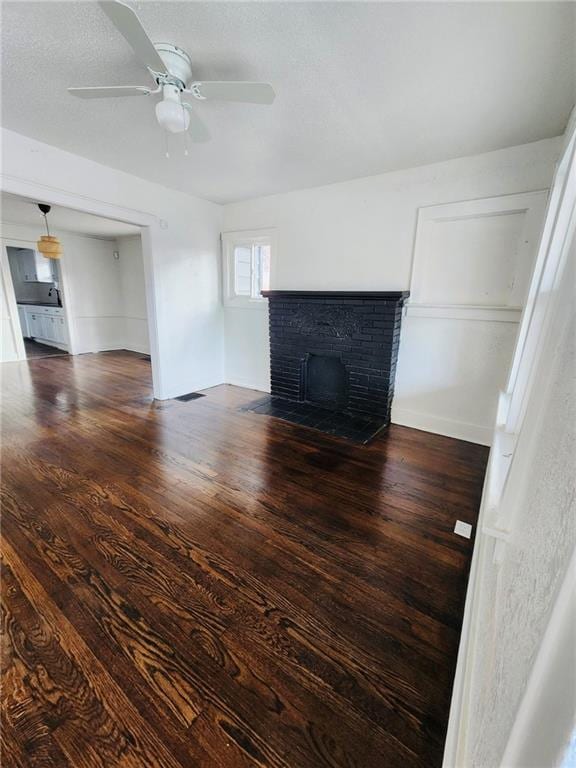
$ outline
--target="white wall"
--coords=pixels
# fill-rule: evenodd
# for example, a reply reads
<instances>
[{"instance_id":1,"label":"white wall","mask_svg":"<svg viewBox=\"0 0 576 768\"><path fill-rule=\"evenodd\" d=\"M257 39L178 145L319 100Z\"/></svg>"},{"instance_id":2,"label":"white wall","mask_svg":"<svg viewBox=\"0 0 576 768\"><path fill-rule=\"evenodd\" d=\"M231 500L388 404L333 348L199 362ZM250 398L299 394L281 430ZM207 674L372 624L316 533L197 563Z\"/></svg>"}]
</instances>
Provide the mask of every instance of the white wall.
<instances>
[{"instance_id":1,"label":"white wall","mask_svg":"<svg viewBox=\"0 0 576 768\"><path fill-rule=\"evenodd\" d=\"M567 746L576 713L576 661L573 618L575 573L568 570L575 567L576 545L576 308L573 297L576 277L576 237L561 282L552 325L542 346L544 351L535 374L534 383L515 450L514 462L501 505L508 507L514 523L502 555L495 557L494 540L480 531L477 536L476 573L471 580L471 638L467 643L470 662L467 707L460 723L458 768L483 768L497 766L504 768L546 768L560 765L563 749ZM446 763L447 768L455 768L452 760ZM555 611L557 601L564 607ZM569 598L560 593L563 587Z\"/></svg>"},{"instance_id":2,"label":"white wall","mask_svg":"<svg viewBox=\"0 0 576 768\"><path fill-rule=\"evenodd\" d=\"M443 766L447 768L549 768L567 764L566 752L576 721L576 392L576 305L573 298L576 281L576 110L569 124L552 187L547 215L508 381L500 396L480 513L465 608Z\"/></svg>"},{"instance_id":3,"label":"white wall","mask_svg":"<svg viewBox=\"0 0 576 768\"><path fill-rule=\"evenodd\" d=\"M222 212L220 206L166 188L6 130L2 129L3 162L0 183L6 191L35 198L42 196L45 201L135 223L150 219L150 226L143 236L148 303L147 316L156 320L151 323L151 345L156 397L168 398L220 383L223 379L223 314L220 298L220 279L219 236L222 226ZM184 158L174 158L169 162L184 163Z\"/></svg>"},{"instance_id":4,"label":"white wall","mask_svg":"<svg viewBox=\"0 0 576 768\"><path fill-rule=\"evenodd\" d=\"M118 265L120 272L121 306L124 328L124 348L148 354L150 348L148 338L148 329L145 290L145 281L142 249L140 235L126 237L116 239L116 245L119 255Z\"/></svg>"},{"instance_id":5,"label":"white wall","mask_svg":"<svg viewBox=\"0 0 576 768\"><path fill-rule=\"evenodd\" d=\"M61 237L65 251L62 259L67 293L71 306L76 344L75 352L79 353L123 349L149 354L145 277L140 235L107 240L75 236L63 232ZM114 258L114 251L118 251L119 259Z\"/></svg>"},{"instance_id":6,"label":"white wall","mask_svg":"<svg viewBox=\"0 0 576 768\"><path fill-rule=\"evenodd\" d=\"M2 188L14 193L38 197L41 190L45 200L130 222L130 214L152 217L144 242L145 274L148 287L151 344L156 396L171 397L225 381L268 389L267 313L227 308L224 329L220 287L220 251L218 237L220 230L277 228L278 250L272 282L278 288L406 289L409 285L417 210L420 206L547 188L559 147L556 139L473 157L225 206L223 223L221 207L106 167L3 129ZM503 383L514 339L514 326L503 323L486 324L484 329L468 321L450 321L449 332L440 320L408 318L404 324L393 415L408 411L426 428L480 440L489 432L494 413L496 391ZM458 365L429 367L423 379L421 368L413 365L431 348L460 361ZM224 370L224 334L227 352Z\"/></svg>"},{"instance_id":7,"label":"white wall","mask_svg":"<svg viewBox=\"0 0 576 768\"><path fill-rule=\"evenodd\" d=\"M549 188L560 140L552 139L505 150L367 178L228 205L224 209L224 231L276 227L278 245L272 275L272 288L307 289L405 290L409 288L418 207ZM408 317L404 319L392 420L480 442L489 442L498 392L504 384L518 326L512 323ZM225 381L265 390L269 387L268 364L267 313L258 310L225 308Z\"/></svg>"},{"instance_id":8,"label":"white wall","mask_svg":"<svg viewBox=\"0 0 576 768\"><path fill-rule=\"evenodd\" d=\"M64 294L64 301L68 306L68 315L75 353L84 353L123 348L123 320L121 310L121 292L119 267L113 256L116 241L82 237L63 232L58 235L62 241L63 251L61 266Z\"/></svg>"}]
</instances>

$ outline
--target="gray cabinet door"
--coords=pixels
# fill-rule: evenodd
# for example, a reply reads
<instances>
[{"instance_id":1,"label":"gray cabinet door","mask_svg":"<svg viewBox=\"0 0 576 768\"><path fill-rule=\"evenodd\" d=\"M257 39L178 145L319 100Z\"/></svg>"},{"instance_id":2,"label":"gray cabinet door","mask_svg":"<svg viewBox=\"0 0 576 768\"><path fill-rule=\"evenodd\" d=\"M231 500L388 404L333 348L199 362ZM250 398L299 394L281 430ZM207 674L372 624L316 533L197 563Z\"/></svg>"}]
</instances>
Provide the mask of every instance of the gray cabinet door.
<instances>
[{"instance_id":1,"label":"gray cabinet door","mask_svg":"<svg viewBox=\"0 0 576 768\"><path fill-rule=\"evenodd\" d=\"M45 334L44 325L44 317L40 313L35 312L28 314L28 322L29 326L30 336L34 338L46 338Z\"/></svg>"},{"instance_id":2,"label":"gray cabinet door","mask_svg":"<svg viewBox=\"0 0 576 768\"><path fill-rule=\"evenodd\" d=\"M9 251L13 250L16 254L17 261L20 278L23 282L29 282L52 283L54 279L54 273L52 260L47 259L38 252L30 248L15 248L9 247Z\"/></svg>"},{"instance_id":3,"label":"gray cabinet door","mask_svg":"<svg viewBox=\"0 0 576 768\"><path fill-rule=\"evenodd\" d=\"M23 337L28 338L30 334L28 326L28 315L25 307L18 304L18 311L21 329Z\"/></svg>"}]
</instances>

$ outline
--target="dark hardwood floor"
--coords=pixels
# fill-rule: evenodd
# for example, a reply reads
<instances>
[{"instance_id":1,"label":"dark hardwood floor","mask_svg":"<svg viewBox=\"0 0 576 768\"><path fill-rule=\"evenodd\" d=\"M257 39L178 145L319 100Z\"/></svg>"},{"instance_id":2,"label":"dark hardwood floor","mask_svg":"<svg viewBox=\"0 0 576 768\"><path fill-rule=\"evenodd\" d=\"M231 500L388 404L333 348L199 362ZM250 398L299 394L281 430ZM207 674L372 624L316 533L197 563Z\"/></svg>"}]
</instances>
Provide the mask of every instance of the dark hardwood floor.
<instances>
[{"instance_id":1,"label":"dark hardwood floor","mask_svg":"<svg viewBox=\"0 0 576 768\"><path fill-rule=\"evenodd\" d=\"M24 344L26 356L29 360L31 358L46 357L60 355L66 355L69 353L54 346L46 345L29 338L24 338Z\"/></svg>"},{"instance_id":2,"label":"dark hardwood floor","mask_svg":"<svg viewBox=\"0 0 576 768\"><path fill-rule=\"evenodd\" d=\"M472 544L452 533L456 518L475 524L488 449L397 426L362 447L295 425L239 409L259 393L228 386L205 390L205 397L187 402L153 402L149 362L130 352L40 359L2 366L3 766L210 768L269 766L288 768L440 767Z\"/></svg>"}]
</instances>

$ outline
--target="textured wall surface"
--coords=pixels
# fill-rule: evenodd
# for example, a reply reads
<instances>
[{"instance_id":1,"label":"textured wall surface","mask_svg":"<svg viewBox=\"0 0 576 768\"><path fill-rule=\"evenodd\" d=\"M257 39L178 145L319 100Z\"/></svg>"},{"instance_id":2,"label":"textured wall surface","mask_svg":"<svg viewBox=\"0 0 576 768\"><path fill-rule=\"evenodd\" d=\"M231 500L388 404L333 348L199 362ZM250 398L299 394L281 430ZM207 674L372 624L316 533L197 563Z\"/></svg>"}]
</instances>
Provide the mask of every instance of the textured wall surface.
<instances>
[{"instance_id":1,"label":"textured wall surface","mask_svg":"<svg viewBox=\"0 0 576 768\"><path fill-rule=\"evenodd\" d=\"M507 548L504 561L497 567L486 557L482 581L482 602L479 613L482 621L472 700L472 732L469 742L469 765L479 768L496 768L500 762L556 597L576 542L576 311L572 302L561 331L550 343L550 350L533 393L519 441L518 451L524 454L522 486L524 492L516 500L513 540ZM567 282L573 281L573 273L563 275Z\"/></svg>"}]
</instances>

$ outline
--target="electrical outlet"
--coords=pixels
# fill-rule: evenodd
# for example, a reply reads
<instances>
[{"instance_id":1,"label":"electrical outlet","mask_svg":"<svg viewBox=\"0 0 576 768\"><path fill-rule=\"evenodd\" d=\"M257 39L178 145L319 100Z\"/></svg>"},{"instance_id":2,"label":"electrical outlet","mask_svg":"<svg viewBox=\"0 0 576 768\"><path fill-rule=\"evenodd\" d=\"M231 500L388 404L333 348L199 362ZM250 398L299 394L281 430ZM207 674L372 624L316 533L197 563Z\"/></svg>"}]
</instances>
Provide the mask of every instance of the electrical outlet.
<instances>
[{"instance_id":1,"label":"electrical outlet","mask_svg":"<svg viewBox=\"0 0 576 768\"><path fill-rule=\"evenodd\" d=\"M471 538L472 530L472 525L459 520L457 520L454 529L454 533L463 537L469 539Z\"/></svg>"}]
</instances>

